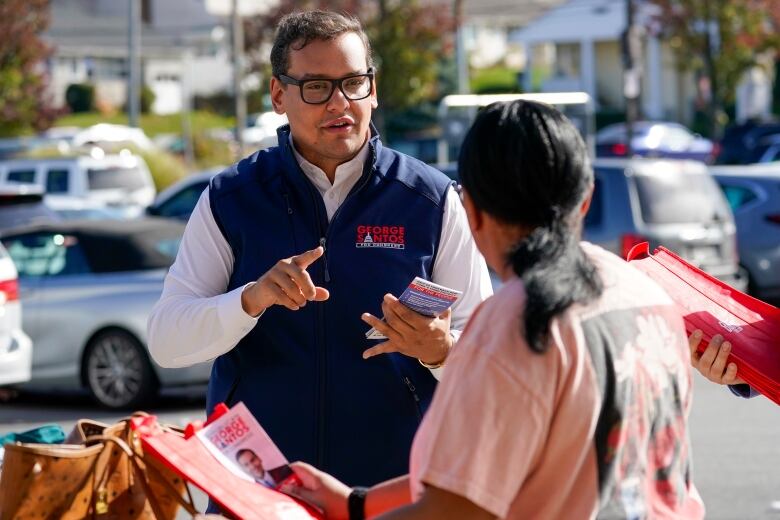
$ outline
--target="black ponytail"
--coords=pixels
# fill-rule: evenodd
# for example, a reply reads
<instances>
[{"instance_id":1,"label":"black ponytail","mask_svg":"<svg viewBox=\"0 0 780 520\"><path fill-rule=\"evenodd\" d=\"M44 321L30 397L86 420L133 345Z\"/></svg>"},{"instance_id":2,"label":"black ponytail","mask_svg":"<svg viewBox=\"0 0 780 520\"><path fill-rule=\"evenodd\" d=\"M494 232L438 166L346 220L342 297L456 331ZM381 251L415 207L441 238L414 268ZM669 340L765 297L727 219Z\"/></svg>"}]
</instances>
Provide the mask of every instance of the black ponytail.
<instances>
[{"instance_id":1,"label":"black ponytail","mask_svg":"<svg viewBox=\"0 0 780 520\"><path fill-rule=\"evenodd\" d=\"M523 320L525 336L534 352L544 352L549 344L550 321L573 304L590 302L601 294L602 284L596 269L579 246L581 223L579 208L592 187L593 176L585 146L576 128L559 111L535 102L516 101L509 103L494 103L482 111L469 131L462 146L459 161L460 180L476 207L507 223L528 227L532 231L508 252L507 261L517 275L523 280L527 296Z\"/></svg>"}]
</instances>

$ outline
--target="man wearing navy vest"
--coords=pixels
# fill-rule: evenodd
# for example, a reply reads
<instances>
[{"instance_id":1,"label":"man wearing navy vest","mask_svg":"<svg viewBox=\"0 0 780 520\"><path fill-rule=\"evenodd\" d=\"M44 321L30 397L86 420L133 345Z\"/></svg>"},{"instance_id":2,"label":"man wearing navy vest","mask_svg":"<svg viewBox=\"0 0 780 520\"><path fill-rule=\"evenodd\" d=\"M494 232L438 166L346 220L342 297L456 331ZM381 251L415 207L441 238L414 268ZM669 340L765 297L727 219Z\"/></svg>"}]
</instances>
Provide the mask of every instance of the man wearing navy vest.
<instances>
[{"instance_id":1,"label":"man wearing navy vest","mask_svg":"<svg viewBox=\"0 0 780 520\"><path fill-rule=\"evenodd\" d=\"M281 20L271 54L273 74L270 85L274 111L288 116L289 125L278 129L278 146L251 155L216 176L202 195L186 229L176 261L166 278L163 293L149 319L149 348L154 359L163 367L182 367L214 359L207 400L209 413L217 403L245 403L289 460L307 461L349 483L369 484L407 473L410 443L435 390L436 374L475 306L492 292L487 269L473 242L463 208L448 178L420 161L384 147L369 120L378 100L370 44L358 21L339 14L317 11L290 14ZM417 276L464 292L450 311L434 319L420 315L398 303L396 296ZM364 333L373 325L389 338L381 343L367 340Z\"/></svg>"}]
</instances>

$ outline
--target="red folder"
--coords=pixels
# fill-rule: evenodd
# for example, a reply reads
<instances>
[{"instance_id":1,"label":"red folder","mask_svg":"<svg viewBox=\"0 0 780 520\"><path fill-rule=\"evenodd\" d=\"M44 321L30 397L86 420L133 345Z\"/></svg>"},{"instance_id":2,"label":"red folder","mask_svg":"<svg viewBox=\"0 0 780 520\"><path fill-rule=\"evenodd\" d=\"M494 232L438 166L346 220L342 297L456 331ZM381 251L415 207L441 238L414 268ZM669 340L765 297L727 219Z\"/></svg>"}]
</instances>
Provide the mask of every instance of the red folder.
<instances>
[{"instance_id":1,"label":"red folder","mask_svg":"<svg viewBox=\"0 0 780 520\"><path fill-rule=\"evenodd\" d=\"M720 334L733 345L728 361L737 364L739 377L756 390L776 403L780 405L780 309L736 290L726 284L695 267L663 247L656 248L651 256L647 242L634 247L627 256L627 260L663 287L676 304L680 307L688 334L697 329L703 330L703 340L698 351L703 351L713 336Z\"/></svg>"},{"instance_id":2,"label":"red folder","mask_svg":"<svg viewBox=\"0 0 780 520\"><path fill-rule=\"evenodd\" d=\"M194 423L189 424L184 435L160 429L155 416L136 417L131 420L131 426L140 436L145 454L155 457L183 478L205 492L226 512L240 519L247 520L304 520L325 518L319 511L282 493L243 479L235 475L222 465L206 448L194 434L204 424ZM225 405L218 405L207 424L227 411Z\"/></svg>"}]
</instances>

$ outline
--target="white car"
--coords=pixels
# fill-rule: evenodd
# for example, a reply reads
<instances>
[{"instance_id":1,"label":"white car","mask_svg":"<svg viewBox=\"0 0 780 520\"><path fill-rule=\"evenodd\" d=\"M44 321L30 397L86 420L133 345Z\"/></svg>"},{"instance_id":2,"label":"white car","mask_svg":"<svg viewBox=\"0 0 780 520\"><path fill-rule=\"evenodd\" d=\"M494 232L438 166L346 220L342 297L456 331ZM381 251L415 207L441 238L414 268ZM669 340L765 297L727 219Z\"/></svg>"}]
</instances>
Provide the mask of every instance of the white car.
<instances>
[{"instance_id":1,"label":"white car","mask_svg":"<svg viewBox=\"0 0 780 520\"><path fill-rule=\"evenodd\" d=\"M283 114L278 114L272 111L249 115L247 119L247 126L242 133L242 138L245 143L252 146L257 149L264 149L278 144L277 133L278 128L288 123L287 115Z\"/></svg>"},{"instance_id":2,"label":"white car","mask_svg":"<svg viewBox=\"0 0 780 520\"><path fill-rule=\"evenodd\" d=\"M22 330L21 306L19 299L19 291L17 271L11 258L5 248L0 245L0 385L10 385L29 381L31 377L32 353L32 343L30 339Z\"/></svg>"},{"instance_id":3,"label":"white car","mask_svg":"<svg viewBox=\"0 0 780 520\"><path fill-rule=\"evenodd\" d=\"M0 161L0 184L26 184L40 187L45 195L45 203L55 209L72 207L76 201L131 209L135 208L137 214L144 207L152 203L156 194L153 179L143 159L127 151L118 154L109 155L19 159Z\"/></svg>"},{"instance_id":4,"label":"white car","mask_svg":"<svg viewBox=\"0 0 780 520\"><path fill-rule=\"evenodd\" d=\"M93 145L109 144L130 143L135 145L144 150L152 149L155 146L142 129L121 125L104 123L100 123L84 129L78 132L72 137L71 146L78 147Z\"/></svg>"}]
</instances>

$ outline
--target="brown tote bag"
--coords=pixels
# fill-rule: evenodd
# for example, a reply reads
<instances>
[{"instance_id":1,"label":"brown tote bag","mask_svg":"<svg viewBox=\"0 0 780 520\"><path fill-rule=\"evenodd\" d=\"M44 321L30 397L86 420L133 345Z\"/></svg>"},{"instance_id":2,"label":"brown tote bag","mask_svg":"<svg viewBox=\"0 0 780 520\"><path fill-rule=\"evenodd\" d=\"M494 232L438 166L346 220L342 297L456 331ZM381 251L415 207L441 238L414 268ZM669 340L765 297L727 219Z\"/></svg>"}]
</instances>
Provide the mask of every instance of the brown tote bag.
<instances>
[{"instance_id":1,"label":"brown tote bag","mask_svg":"<svg viewBox=\"0 0 780 520\"><path fill-rule=\"evenodd\" d=\"M92 421L80 421L75 429L76 435L71 440L83 443L58 445L17 443L6 445L0 481L0 520L33 519L101 519L122 520L141 519L174 520L180 504L192 515L197 513L185 482L174 473L150 457L144 457L140 442L129 427L129 421L122 421L110 426ZM182 498L186 492L189 500Z\"/></svg>"}]
</instances>

